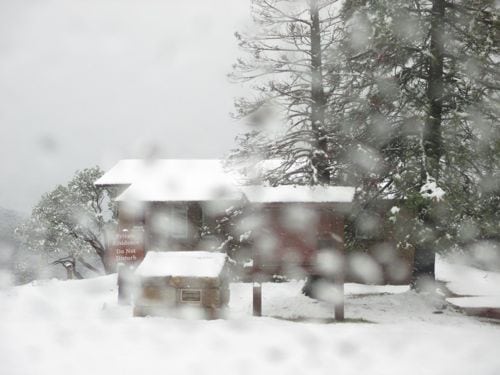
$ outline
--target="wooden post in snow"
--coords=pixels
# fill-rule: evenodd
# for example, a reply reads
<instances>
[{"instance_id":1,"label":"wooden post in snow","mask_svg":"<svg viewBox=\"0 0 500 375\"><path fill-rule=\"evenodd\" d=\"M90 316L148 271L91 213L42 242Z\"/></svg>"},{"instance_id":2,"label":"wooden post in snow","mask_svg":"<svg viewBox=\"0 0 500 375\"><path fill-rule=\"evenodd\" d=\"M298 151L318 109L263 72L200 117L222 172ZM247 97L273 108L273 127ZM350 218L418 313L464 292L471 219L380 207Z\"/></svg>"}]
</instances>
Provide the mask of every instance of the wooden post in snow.
<instances>
[{"instance_id":1,"label":"wooden post in snow","mask_svg":"<svg viewBox=\"0 0 500 375\"><path fill-rule=\"evenodd\" d=\"M132 268L128 265L122 264L118 264L117 269L118 298L118 304L130 304L132 301L132 282L133 272Z\"/></svg>"},{"instance_id":2,"label":"wooden post in snow","mask_svg":"<svg viewBox=\"0 0 500 375\"><path fill-rule=\"evenodd\" d=\"M118 264L117 267L117 275L118 295L118 303L121 304L126 304L127 302L127 298L125 290L126 289L125 284L124 276L123 273L124 265L122 264Z\"/></svg>"},{"instance_id":3,"label":"wooden post in snow","mask_svg":"<svg viewBox=\"0 0 500 375\"><path fill-rule=\"evenodd\" d=\"M343 263L342 269L339 273L335 279L335 287L337 295L335 297L334 307L335 319L337 321L344 321L345 317L344 316L344 306L345 308L344 299L345 298L344 291L344 274L343 269L345 262L341 262Z\"/></svg>"},{"instance_id":4,"label":"wooden post in snow","mask_svg":"<svg viewBox=\"0 0 500 375\"><path fill-rule=\"evenodd\" d=\"M337 246L338 250L338 261L341 263L337 273L334 278L335 289L337 294L334 300L334 305L335 321L344 321L345 317L345 311L344 298L345 300L344 287L345 273L347 264L345 260L344 241L344 221L343 217L336 220L336 230L339 237Z\"/></svg>"},{"instance_id":5,"label":"wooden post in snow","mask_svg":"<svg viewBox=\"0 0 500 375\"><path fill-rule=\"evenodd\" d=\"M262 316L262 289L261 270L260 266L259 257L255 252L255 248L253 251L252 280L252 286L253 284L252 296L253 316Z\"/></svg>"},{"instance_id":6,"label":"wooden post in snow","mask_svg":"<svg viewBox=\"0 0 500 375\"><path fill-rule=\"evenodd\" d=\"M256 316L262 316L262 283L258 282L257 284L254 280L253 285L253 315Z\"/></svg>"}]
</instances>

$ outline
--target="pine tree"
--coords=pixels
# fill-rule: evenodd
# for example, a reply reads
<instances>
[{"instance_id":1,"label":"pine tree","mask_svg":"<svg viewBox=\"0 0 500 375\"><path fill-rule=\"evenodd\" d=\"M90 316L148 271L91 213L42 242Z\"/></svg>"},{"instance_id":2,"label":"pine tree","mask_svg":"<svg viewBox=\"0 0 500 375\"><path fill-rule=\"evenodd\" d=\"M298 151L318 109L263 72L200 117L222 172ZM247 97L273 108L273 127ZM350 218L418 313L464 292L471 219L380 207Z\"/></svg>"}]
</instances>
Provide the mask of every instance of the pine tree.
<instances>
[{"instance_id":1,"label":"pine tree","mask_svg":"<svg viewBox=\"0 0 500 375\"><path fill-rule=\"evenodd\" d=\"M325 0L291 1L279 0L254 0L251 5L256 30L246 34L235 33L241 48L247 53L247 57L239 59L231 76L236 81L251 84L255 97L240 98L236 101L237 117L246 119L254 129L239 138L239 147L230 158L236 162L249 159L274 158L282 160L281 164L265 177L273 183L328 184L335 176L336 155L340 143L333 138L335 124L331 111L335 88L332 78L337 62L330 56L334 51L334 45L341 36L336 26L340 19L334 15L337 1Z\"/></svg>"},{"instance_id":2,"label":"pine tree","mask_svg":"<svg viewBox=\"0 0 500 375\"><path fill-rule=\"evenodd\" d=\"M415 279L422 276L434 277L435 252L479 239L494 237L499 232L500 142L499 138L500 96L500 32L498 3L492 0L345 0L341 8L320 2L255 1L254 15L260 33L251 37L240 36L241 45L254 55L251 62L240 60L235 75L253 83L258 95L254 100L244 99L238 102L239 116L254 119L254 129L240 138L240 147L235 154L249 159L258 154L266 158L277 157L286 161L266 177L273 183L308 183L341 182L359 186L358 203L353 216L363 216L379 199L388 198L401 208L396 233L400 246L411 246L416 249L414 271ZM327 6L328 12L318 12L320 21L324 16L330 31L318 34L321 45L328 40L319 60L313 60L314 3ZM285 118L286 125L270 136L263 123L276 108ZM320 178L327 169L329 178Z\"/></svg>"},{"instance_id":3,"label":"pine tree","mask_svg":"<svg viewBox=\"0 0 500 375\"><path fill-rule=\"evenodd\" d=\"M399 199L413 214L413 220L407 222L407 231L416 250L415 261L415 275L426 274L433 277L435 249L450 247L459 237L463 221L482 218L489 228L495 221L495 215L486 217L487 209L474 213L470 210L471 203L481 201L492 203L497 201L499 160L498 147L499 32L498 11L493 1L376 1L351 1L346 3L343 14L351 36L364 35L362 42L345 44L359 78L352 91L361 98L346 115L346 119L356 132L358 141L368 147L373 147L383 162L379 175L367 184L361 172L355 171L359 181L373 196L385 192Z\"/></svg>"}]
</instances>

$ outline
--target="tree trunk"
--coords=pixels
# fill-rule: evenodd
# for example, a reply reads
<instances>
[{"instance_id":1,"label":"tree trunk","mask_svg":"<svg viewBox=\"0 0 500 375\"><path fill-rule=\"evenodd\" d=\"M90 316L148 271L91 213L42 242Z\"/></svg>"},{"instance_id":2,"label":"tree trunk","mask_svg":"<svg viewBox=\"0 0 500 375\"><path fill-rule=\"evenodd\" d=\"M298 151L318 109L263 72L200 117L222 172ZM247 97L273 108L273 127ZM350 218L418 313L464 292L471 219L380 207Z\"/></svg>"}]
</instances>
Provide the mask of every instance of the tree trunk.
<instances>
[{"instance_id":1,"label":"tree trunk","mask_svg":"<svg viewBox=\"0 0 500 375\"><path fill-rule=\"evenodd\" d=\"M104 270L106 274L110 274L116 272L116 270L113 266L109 264L106 253L102 256L100 256L101 261L103 265Z\"/></svg>"},{"instance_id":2,"label":"tree trunk","mask_svg":"<svg viewBox=\"0 0 500 375\"><path fill-rule=\"evenodd\" d=\"M76 259L80 262L80 263L88 269L98 274L101 274L101 271L89 263L84 260L82 256L81 256Z\"/></svg>"},{"instance_id":3,"label":"tree trunk","mask_svg":"<svg viewBox=\"0 0 500 375\"><path fill-rule=\"evenodd\" d=\"M311 100L311 126L315 141L312 159L313 166L316 170L316 177L319 183L330 184L330 175L328 157L328 145L325 126L325 110L326 100L323 83L322 64L322 56L321 35L319 9L317 0L310 0L311 30Z\"/></svg>"},{"instance_id":4,"label":"tree trunk","mask_svg":"<svg viewBox=\"0 0 500 375\"><path fill-rule=\"evenodd\" d=\"M432 0L432 4L430 28L430 53L427 80L427 90L426 94L428 105L423 134L423 146L425 158L423 162L422 185L431 177L438 183L440 175L440 159L443 154L442 137L442 122L444 83L444 42L443 29L445 13L445 0ZM435 279L435 243L434 236L430 236L431 239L422 241L415 249L415 253L412 285L418 289L418 280L424 278ZM420 209L419 216L426 227L436 232L436 223L431 213L433 208L423 205Z\"/></svg>"},{"instance_id":5,"label":"tree trunk","mask_svg":"<svg viewBox=\"0 0 500 375\"><path fill-rule=\"evenodd\" d=\"M412 289L418 290L422 290L422 282L435 280L435 257L436 253L434 249L426 244L424 244L420 247L419 245L415 250L415 255L414 260L413 273L412 277L411 284Z\"/></svg>"},{"instance_id":6,"label":"tree trunk","mask_svg":"<svg viewBox=\"0 0 500 375\"><path fill-rule=\"evenodd\" d=\"M100 248L102 247L96 248L98 247L93 246L96 253L99 257L103 266L104 270L106 274L110 274L117 271L114 268L109 264L107 254L108 248Z\"/></svg>"},{"instance_id":7,"label":"tree trunk","mask_svg":"<svg viewBox=\"0 0 500 375\"><path fill-rule=\"evenodd\" d=\"M445 10L445 0L433 0L432 3L430 36L430 53L427 84L427 98L428 106L423 136L423 143L426 160L425 162L426 173L438 181L440 169L439 163L443 152L441 128L443 105L443 94L444 78L443 74L444 66L444 42L443 29Z\"/></svg>"}]
</instances>

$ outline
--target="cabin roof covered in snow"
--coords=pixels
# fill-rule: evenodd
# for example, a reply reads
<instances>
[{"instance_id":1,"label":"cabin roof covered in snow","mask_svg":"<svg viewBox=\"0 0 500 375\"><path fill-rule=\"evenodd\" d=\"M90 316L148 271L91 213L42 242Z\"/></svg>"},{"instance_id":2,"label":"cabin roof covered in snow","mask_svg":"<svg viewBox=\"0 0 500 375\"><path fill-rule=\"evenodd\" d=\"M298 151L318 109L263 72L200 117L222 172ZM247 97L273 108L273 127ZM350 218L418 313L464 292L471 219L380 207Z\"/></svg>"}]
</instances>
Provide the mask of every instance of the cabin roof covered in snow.
<instances>
[{"instance_id":1,"label":"cabin roof covered in snow","mask_svg":"<svg viewBox=\"0 0 500 375\"><path fill-rule=\"evenodd\" d=\"M128 188L115 199L119 201L148 201L152 202L173 201L201 201L224 200L240 200L242 196L231 174L225 171L222 161L213 159L159 159L157 160L122 160L113 168L96 182L97 185L111 185L130 184Z\"/></svg>"},{"instance_id":2,"label":"cabin roof covered in snow","mask_svg":"<svg viewBox=\"0 0 500 375\"><path fill-rule=\"evenodd\" d=\"M217 278L221 273L226 261L226 254L204 251L180 251L162 252L148 251L143 261L135 271L136 275L144 277L166 277L170 276L179 277L202 277Z\"/></svg>"},{"instance_id":3,"label":"cabin roof covered in snow","mask_svg":"<svg viewBox=\"0 0 500 375\"><path fill-rule=\"evenodd\" d=\"M141 179L150 174L159 172L162 173L166 170L171 169L179 172L185 173L184 168L191 169L198 169L202 168L209 173L214 173L218 174L222 172L238 184L244 184L253 179L257 178L269 170L276 168L282 161L278 159L272 159L257 161L253 163L242 163L232 170L224 167L224 161L219 159L125 159L120 161L95 182L95 185L102 186L125 185L129 185Z\"/></svg>"},{"instance_id":4,"label":"cabin roof covered in snow","mask_svg":"<svg viewBox=\"0 0 500 375\"><path fill-rule=\"evenodd\" d=\"M355 191L354 187L346 186L308 186L281 185L276 187L266 186L245 186L240 188L251 203L276 203L283 202L298 203L348 203L353 201Z\"/></svg>"},{"instance_id":5,"label":"cabin roof covered in snow","mask_svg":"<svg viewBox=\"0 0 500 375\"><path fill-rule=\"evenodd\" d=\"M140 178L145 172L149 168L150 164L148 160L138 159L128 159L124 160L121 160L93 184L100 186L125 185L129 185Z\"/></svg>"},{"instance_id":6,"label":"cabin roof covered in snow","mask_svg":"<svg viewBox=\"0 0 500 375\"><path fill-rule=\"evenodd\" d=\"M354 188L346 186L303 186L283 185L274 187L266 186L249 186L244 183L249 181L241 172L231 171L224 167L223 161L215 159L156 159L150 160L130 159L121 161L94 183L98 186L129 185L115 200L120 201L159 202L220 201L239 201L245 197L252 203L292 202L301 203L337 203L352 202L354 195ZM262 173L262 169L270 169L280 161L272 159L259 162L257 169L261 171L256 173Z\"/></svg>"}]
</instances>

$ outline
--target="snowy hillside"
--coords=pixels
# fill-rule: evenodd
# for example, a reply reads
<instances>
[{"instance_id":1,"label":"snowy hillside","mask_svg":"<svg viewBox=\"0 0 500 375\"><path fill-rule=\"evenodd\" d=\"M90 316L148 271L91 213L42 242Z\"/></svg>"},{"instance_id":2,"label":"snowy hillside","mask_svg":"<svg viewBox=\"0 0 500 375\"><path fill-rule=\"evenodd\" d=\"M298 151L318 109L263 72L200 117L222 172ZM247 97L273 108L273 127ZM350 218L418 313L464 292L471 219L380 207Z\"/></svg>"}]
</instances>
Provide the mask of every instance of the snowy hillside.
<instances>
[{"instance_id":1,"label":"snowy hillside","mask_svg":"<svg viewBox=\"0 0 500 375\"><path fill-rule=\"evenodd\" d=\"M15 241L14 235L14 231L17 226L21 224L21 223L24 218L22 214L18 212L0 207L0 241L11 242Z\"/></svg>"},{"instance_id":2,"label":"snowy hillside","mask_svg":"<svg viewBox=\"0 0 500 375\"><path fill-rule=\"evenodd\" d=\"M0 269L2 277L0 277L0 284L12 279L17 280L22 279L22 276L16 266L22 257L22 250L21 245L15 234L15 229L21 224L25 217L21 213L0 207Z\"/></svg>"},{"instance_id":3,"label":"snowy hillside","mask_svg":"<svg viewBox=\"0 0 500 375\"><path fill-rule=\"evenodd\" d=\"M500 326L466 316L444 305L443 301L415 294L404 287L369 286L353 284L346 284L346 323L331 324L314 320L333 317L332 306L307 298L300 293L302 282L263 284L263 318L251 317L251 284L232 283L228 319L215 321L161 318L132 318L131 306L121 306L116 303L116 275L87 280L75 281L45 281L0 291L0 343L1 373L10 375L43 374L57 375L126 374L358 374L455 374L498 374L500 370L498 351L500 344Z\"/></svg>"}]
</instances>

